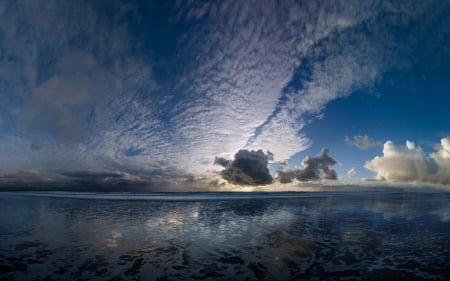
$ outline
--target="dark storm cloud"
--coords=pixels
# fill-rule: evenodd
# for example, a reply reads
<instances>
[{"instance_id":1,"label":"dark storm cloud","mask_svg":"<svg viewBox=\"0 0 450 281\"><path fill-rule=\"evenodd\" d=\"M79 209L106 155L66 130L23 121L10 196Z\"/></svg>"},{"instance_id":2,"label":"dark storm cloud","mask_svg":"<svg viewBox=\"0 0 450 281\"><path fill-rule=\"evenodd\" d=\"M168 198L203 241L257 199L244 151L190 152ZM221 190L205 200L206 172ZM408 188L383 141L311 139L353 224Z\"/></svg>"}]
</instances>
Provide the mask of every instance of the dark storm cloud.
<instances>
[{"instance_id":1,"label":"dark storm cloud","mask_svg":"<svg viewBox=\"0 0 450 281\"><path fill-rule=\"evenodd\" d=\"M62 191L66 190L77 191L135 191L139 192L152 191L176 191L185 190L193 187L196 183L192 181L191 176L184 174L177 174L173 171L168 171L156 170L143 174L138 173L134 174L128 172L118 171L111 171L98 172L77 170L77 171L56 172L52 173L47 172L43 173L35 171L0 172L0 191L43 191Z\"/></svg>"},{"instance_id":2,"label":"dark storm cloud","mask_svg":"<svg viewBox=\"0 0 450 281\"><path fill-rule=\"evenodd\" d=\"M84 171L53 173L42 173L35 171L21 171L17 172L0 174L0 190L66 190L89 191L104 191L127 190L143 190L148 187L152 187L152 181L145 179L123 172L94 172Z\"/></svg>"},{"instance_id":3,"label":"dark storm cloud","mask_svg":"<svg viewBox=\"0 0 450 281\"><path fill-rule=\"evenodd\" d=\"M162 167L158 169L135 171L130 171L126 172L122 171L104 172L78 171L61 173L65 178L66 185L71 189L82 190L117 191L138 191L142 192L149 191L180 191L193 190L196 188L197 180L193 175L182 172L174 168Z\"/></svg>"},{"instance_id":4,"label":"dark storm cloud","mask_svg":"<svg viewBox=\"0 0 450 281\"><path fill-rule=\"evenodd\" d=\"M77 187L84 189L103 189L108 190L120 188L127 189L133 189L137 187L144 187L151 184L149 183L151 182L143 180L138 177L134 176L130 174L119 172L101 172L79 171L74 172L70 172L62 173L68 180L68 185L72 185L74 188Z\"/></svg>"},{"instance_id":5,"label":"dark storm cloud","mask_svg":"<svg viewBox=\"0 0 450 281\"><path fill-rule=\"evenodd\" d=\"M21 170L13 172L4 172L0 171L0 191L17 190L51 190L56 189L61 185L60 176L56 175L49 176L33 170Z\"/></svg>"},{"instance_id":6,"label":"dark storm cloud","mask_svg":"<svg viewBox=\"0 0 450 281\"><path fill-rule=\"evenodd\" d=\"M317 157L313 157L307 156L302 162L302 168L293 170L283 171L282 170L278 171L276 179L281 183L287 183L291 182L295 179L299 181L314 181L322 179L333 180L337 180L337 175L336 171L332 167L338 162L329 155L329 150L325 147Z\"/></svg>"},{"instance_id":7,"label":"dark storm cloud","mask_svg":"<svg viewBox=\"0 0 450 281\"><path fill-rule=\"evenodd\" d=\"M285 171L279 170L281 171L277 171L277 173L276 180L281 183L289 183L293 181L293 179L295 176L293 171Z\"/></svg>"},{"instance_id":8,"label":"dark storm cloud","mask_svg":"<svg viewBox=\"0 0 450 281\"><path fill-rule=\"evenodd\" d=\"M216 157L214 163L215 164L222 166L226 168L227 166L231 164L231 160L226 159L222 157Z\"/></svg>"},{"instance_id":9,"label":"dark storm cloud","mask_svg":"<svg viewBox=\"0 0 450 281\"><path fill-rule=\"evenodd\" d=\"M221 173L222 177L230 183L240 185L263 185L270 184L274 181L270 173L268 167L269 160L273 160L273 154L269 152L266 153L261 150L239 150L235 155L233 161L227 160L223 158L216 158L215 163L224 166L225 168Z\"/></svg>"}]
</instances>

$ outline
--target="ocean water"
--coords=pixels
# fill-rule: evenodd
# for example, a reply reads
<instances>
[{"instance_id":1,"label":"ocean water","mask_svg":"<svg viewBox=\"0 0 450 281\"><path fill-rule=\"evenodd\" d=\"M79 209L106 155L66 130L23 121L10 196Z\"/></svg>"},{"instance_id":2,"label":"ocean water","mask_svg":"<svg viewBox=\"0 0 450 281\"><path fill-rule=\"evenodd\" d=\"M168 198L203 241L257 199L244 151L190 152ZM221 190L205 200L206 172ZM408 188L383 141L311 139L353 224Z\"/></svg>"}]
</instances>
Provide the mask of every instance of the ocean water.
<instances>
[{"instance_id":1,"label":"ocean water","mask_svg":"<svg viewBox=\"0 0 450 281\"><path fill-rule=\"evenodd\" d=\"M56 193L0 193L0 280L427 280L450 280L450 193L429 191L425 192L254 193L160 193L155 194Z\"/></svg>"}]
</instances>

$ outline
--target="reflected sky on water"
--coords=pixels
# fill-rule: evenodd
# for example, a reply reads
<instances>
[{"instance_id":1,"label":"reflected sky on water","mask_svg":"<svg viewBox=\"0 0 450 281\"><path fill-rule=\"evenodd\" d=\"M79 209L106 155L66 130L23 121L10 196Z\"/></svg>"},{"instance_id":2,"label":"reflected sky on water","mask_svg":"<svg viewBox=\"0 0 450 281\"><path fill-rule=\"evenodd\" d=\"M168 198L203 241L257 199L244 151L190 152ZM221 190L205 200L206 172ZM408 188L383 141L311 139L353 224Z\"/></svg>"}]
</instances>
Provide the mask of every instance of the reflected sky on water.
<instances>
[{"instance_id":1,"label":"reflected sky on water","mask_svg":"<svg viewBox=\"0 0 450 281\"><path fill-rule=\"evenodd\" d=\"M408 193L364 192L339 194L326 193L310 194L259 194L255 196L217 193L183 195L183 200L172 197L173 200L154 199L134 200L136 196L111 195L116 200L109 200L107 195L69 194L4 193L0 195L0 277L6 280L15 279L49 278L65 280L69 278L116 280L228 280L361 279L365 280L396 279L427 279L444 280L450 278L450 272L447 266L450 255L450 194L443 192L412 192ZM179 195L161 194L167 197Z\"/></svg>"}]
</instances>

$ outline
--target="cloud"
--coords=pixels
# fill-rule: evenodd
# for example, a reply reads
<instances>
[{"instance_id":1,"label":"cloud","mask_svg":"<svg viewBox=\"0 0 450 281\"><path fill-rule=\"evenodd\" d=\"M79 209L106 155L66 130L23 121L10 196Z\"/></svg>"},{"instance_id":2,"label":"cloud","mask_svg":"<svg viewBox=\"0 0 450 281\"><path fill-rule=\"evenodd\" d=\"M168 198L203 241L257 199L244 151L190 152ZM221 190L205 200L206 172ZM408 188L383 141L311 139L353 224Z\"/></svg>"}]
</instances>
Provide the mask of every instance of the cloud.
<instances>
[{"instance_id":1,"label":"cloud","mask_svg":"<svg viewBox=\"0 0 450 281\"><path fill-rule=\"evenodd\" d=\"M345 141L349 146L353 146L356 147L360 149L368 149L379 145L379 142L376 141L370 138L366 135L355 135L351 139L347 137L346 136Z\"/></svg>"},{"instance_id":2,"label":"cloud","mask_svg":"<svg viewBox=\"0 0 450 281\"><path fill-rule=\"evenodd\" d=\"M230 165L232 161L224 158L222 157L216 157L214 163L215 164L217 164L221 166L226 167Z\"/></svg>"},{"instance_id":3,"label":"cloud","mask_svg":"<svg viewBox=\"0 0 450 281\"><path fill-rule=\"evenodd\" d=\"M151 188L153 185L151 181L145 180L127 173L121 172L104 172L78 171L57 173L57 172L50 173L47 171L43 173L39 171L33 170L28 171L27 170L14 172L0 172L0 190L70 190L89 191L112 190L143 190Z\"/></svg>"},{"instance_id":4,"label":"cloud","mask_svg":"<svg viewBox=\"0 0 450 281\"><path fill-rule=\"evenodd\" d=\"M10 164L19 169L30 169L34 167L57 168L63 166L69 170L110 166L130 163L121 159L121 152L131 147L144 148L146 152L162 151L161 147L152 151L148 148L159 144L166 144L169 137L148 132L162 127L157 117L158 105L165 98L153 96L155 102L148 96L154 93L155 81L152 75L152 60L136 56L136 39L129 29L130 21L123 21L124 17L139 19L138 5L125 4L121 1L108 1L107 5L110 12L106 13L102 3L92 3L88 1L50 1L44 5L28 1L6 1L0 2L0 34L0 52L5 55L0 57L0 111L4 122L0 126L3 136L0 140L0 152L3 158L8 158L6 169ZM46 144L39 153L25 149L25 144ZM170 153L161 152L145 162L145 166L151 166L149 162L158 161ZM142 165L141 157L132 165Z\"/></svg>"},{"instance_id":5,"label":"cloud","mask_svg":"<svg viewBox=\"0 0 450 281\"><path fill-rule=\"evenodd\" d=\"M289 183L293 182L294 178L295 178L295 174L291 171L287 170L287 171L280 170L276 172L275 180L283 184L285 183Z\"/></svg>"},{"instance_id":6,"label":"cloud","mask_svg":"<svg viewBox=\"0 0 450 281\"><path fill-rule=\"evenodd\" d=\"M302 168L298 169L283 171L277 171L276 179L281 183L288 183L293 181L294 179L300 181L315 181L323 179L330 180L336 180L337 176L336 171L332 167L338 162L329 156L329 150L324 147L318 156L314 157L307 156L302 162Z\"/></svg>"},{"instance_id":7,"label":"cloud","mask_svg":"<svg viewBox=\"0 0 450 281\"><path fill-rule=\"evenodd\" d=\"M146 190L151 189L154 185L151 180L145 180L137 176L122 172L103 172L81 171L76 171L72 172L63 172L61 175L65 177L64 182L70 189L80 189L89 191L108 190Z\"/></svg>"},{"instance_id":8,"label":"cloud","mask_svg":"<svg viewBox=\"0 0 450 281\"><path fill-rule=\"evenodd\" d=\"M280 168L283 169L288 169L289 165L289 164L288 160L283 160L279 162Z\"/></svg>"},{"instance_id":9,"label":"cloud","mask_svg":"<svg viewBox=\"0 0 450 281\"><path fill-rule=\"evenodd\" d=\"M431 158L435 161L438 167L438 169L437 173L438 177L442 179L442 181L446 182L447 184L450 183L450 137L445 137L447 138L442 138L439 145L437 145L437 150L435 153L431 154Z\"/></svg>"},{"instance_id":10,"label":"cloud","mask_svg":"<svg viewBox=\"0 0 450 281\"><path fill-rule=\"evenodd\" d=\"M63 171L62 172L56 171L49 172L48 170L41 171L33 170L22 170L11 172L0 171L0 190L28 190L32 191L47 190L97 191L138 191L142 192L155 191L167 191L198 190L205 189L205 184L200 182L201 188L197 187L199 182L194 179L192 175L184 174L174 170L156 169L155 170L142 172L137 171L133 174L125 171L89 171L85 170Z\"/></svg>"},{"instance_id":11,"label":"cloud","mask_svg":"<svg viewBox=\"0 0 450 281\"><path fill-rule=\"evenodd\" d=\"M355 167L353 167L347 171L347 177L351 178L352 177L356 174L356 170Z\"/></svg>"},{"instance_id":12,"label":"cloud","mask_svg":"<svg viewBox=\"0 0 450 281\"><path fill-rule=\"evenodd\" d=\"M371 160L366 162L365 168L376 173L376 179L385 181L396 182L405 182L428 183L450 185L450 137L442 138L439 145L437 145L437 151L427 156L420 147L416 147L414 143L410 141L406 142L405 146L395 145L391 140L384 143L383 150L383 156L377 156Z\"/></svg>"},{"instance_id":13,"label":"cloud","mask_svg":"<svg viewBox=\"0 0 450 281\"><path fill-rule=\"evenodd\" d=\"M219 174L230 183L240 185L262 185L271 184L273 180L268 168L269 161L273 159L273 155L269 152L265 153L261 150L256 151L254 150L250 151L246 150L239 150L235 155L232 161L221 158L216 158L215 164L223 165L226 168Z\"/></svg>"},{"instance_id":14,"label":"cloud","mask_svg":"<svg viewBox=\"0 0 450 281\"><path fill-rule=\"evenodd\" d=\"M60 138L77 138L84 134L85 127L92 112L97 113L97 119L100 112L99 107L105 100L104 96L109 93L116 92L115 86L117 87L120 83L114 80L113 75L102 66L98 62L91 53L83 52L68 52L56 64L54 74L48 79L37 86L31 98L27 99L25 107L23 110L23 118L26 124L41 131L54 131Z\"/></svg>"},{"instance_id":15,"label":"cloud","mask_svg":"<svg viewBox=\"0 0 450 281\"><path fill-rule=\"evenodd\" d=\"M9 172L0 171L0 189L4 190L20 188L29 188L33 187L37 189L47 186L48 188L54 184L54 179L35 170L17 170L19 171Z\"/></svg>"},{"instance_id":16,"label":"cloud","mask_svg":"<svg viewBox=\"0 0 450 281\"><path fill-rule=\"evenodd\" d=\"M43 5L35 1L0 1L0 102L0 152L3 160L2 167L10 165L19 170L39 167L50 170L66 166L68 171L84 169L134 172L141 169L154 170L164 161L188 173L211 173L215 154L229 158L241 149L250 150L270 149L278 162L308 148L312 142L302 131L305 125L321 113L329 101L350 95L354 90L373 86L382 73L394 65L391 52L404 43L394 38L390 28L408 24L411 19L420 17L428 3L416 8L416 2L386 4L382 1L297 1L293 0L231 1L202 3L183 1L172 7L165 5L164 14L153 15L162 11L157 7L150 9L138 1L48 1ZM170 32L153 32L161 25ZM40 144L40 149L29 149L33 143Z\"/></svg>"},{"instance_id":17,"label":"cloud","mask_svg":"<svg viewBox=\"0 0 450 281\"><path fill-rule=\"evenodd\" d=\"M372 86L393 60L386 59L386 48L380 44L389 33L387 26L392 24L378 18L385 10L397 8L397 3L388 7L376 1L332 1L308 1L304 2L292 1L277 2L268 0L256 5L250 1L233 1L203 5L182 4L176 19L196 27L186 38L185 50L196 50L190 63L182 74L183 79L175 88L186 93L186 98L177 102L173 112L173 120L182 139L187 139L186 150L195 157L202 157L212 162L211 156L226 152L230 156L242 148L249 150L269 149L273 152L276 161L287 159L310 146L311 142L301 131L311 116L319 115L327 103L337 98L350 95L354 90ZM191 121L203 125L193 129ZM203 24L199 25L197 21L201 14ZM399 8L398 17L411 16L402 14Z\"/></svg>"}]
</instances>

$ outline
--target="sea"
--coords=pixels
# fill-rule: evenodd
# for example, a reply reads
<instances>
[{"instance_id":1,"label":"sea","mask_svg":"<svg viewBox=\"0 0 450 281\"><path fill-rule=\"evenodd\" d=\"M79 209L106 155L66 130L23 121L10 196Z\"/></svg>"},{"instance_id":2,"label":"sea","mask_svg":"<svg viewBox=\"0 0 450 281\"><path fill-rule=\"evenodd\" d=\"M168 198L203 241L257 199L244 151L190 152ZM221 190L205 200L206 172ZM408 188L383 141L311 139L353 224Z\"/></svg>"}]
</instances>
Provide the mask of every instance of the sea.
<instances>
[{"instance_id":1,"label":"sea","mask_svg":"<svg viewBox=\"0 0 450 281\"><path fill-rule=\"evenodd\" d=\"M78 192L0 192L0 280L242 280L450 280L450 193L436 190L417 192L399 191L329 192L290 192L234 193L216 192L174 193L112 193Z\"/></svg>"}]
</instances>

